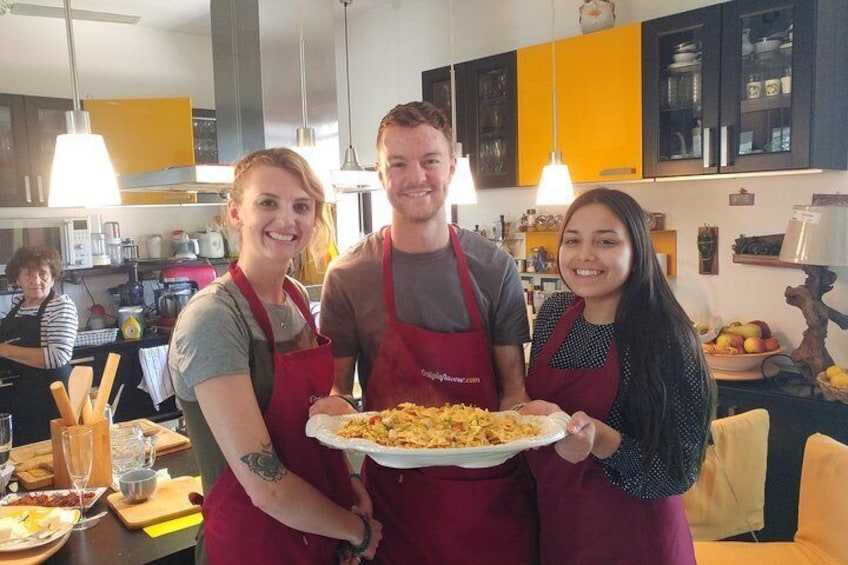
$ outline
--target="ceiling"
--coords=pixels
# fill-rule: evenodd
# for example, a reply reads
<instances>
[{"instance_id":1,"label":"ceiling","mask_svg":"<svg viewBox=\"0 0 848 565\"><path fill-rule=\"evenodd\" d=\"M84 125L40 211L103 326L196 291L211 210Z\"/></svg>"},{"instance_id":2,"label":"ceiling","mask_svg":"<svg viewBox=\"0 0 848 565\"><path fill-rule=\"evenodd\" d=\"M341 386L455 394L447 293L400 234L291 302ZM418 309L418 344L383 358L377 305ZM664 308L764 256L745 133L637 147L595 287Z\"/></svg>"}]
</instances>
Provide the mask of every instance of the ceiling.
<instances>
[{"instance_id":1,"label":"ceiling","mask_svg":"<svg viewBox=\"0 0 848 565\"><path fill-rule=\"evenodd\" d=\"M86 10L136 16L140 16L140 21L135 25L148 27L167 32L206 36L211 36L210 9L210 0L71 0L71 8L75 10ZM4 12L1 5L24 4L35 4L61 8L63 4L62 0L0 0L0 13ZM389 0L358 0L349 6L350 13L355 13L388 1ZM19 16L8 13L2 17L31 18L34 16Z\"/></svg>"}]
</instances>

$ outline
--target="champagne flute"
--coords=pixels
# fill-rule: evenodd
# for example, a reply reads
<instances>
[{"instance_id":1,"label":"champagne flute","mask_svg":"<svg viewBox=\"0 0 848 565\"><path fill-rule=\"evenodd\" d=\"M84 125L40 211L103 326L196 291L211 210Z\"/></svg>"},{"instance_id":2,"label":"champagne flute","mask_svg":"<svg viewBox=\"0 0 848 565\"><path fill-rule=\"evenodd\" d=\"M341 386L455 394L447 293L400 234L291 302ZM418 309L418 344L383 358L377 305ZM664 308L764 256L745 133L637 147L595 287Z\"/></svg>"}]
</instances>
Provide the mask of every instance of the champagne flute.
<instances>
[{"instance_id":1,"label":"champagne flute","mask_svg":"<svg viewBox=\"0 0 848 565\"><path fill-rule=\"evenodd\" d=\"M76 531L87 529L95 524L85 519L84 490L89 480L93 462L93 436L91 428L80 426L73 426L62 431L62 446L68 473L79 497L80 517L72 529Z\"/></svg>"},{"instance_id":2,"label":"champagne flute","mask_svg":"<svg viewBox=\"0 0 848 565\"><path fill-rule=\"evenodd\" d=\"M12 447L13 438L12 415L7 413L0 413L0 465L4 464L8 461Z\"/></svg>"}]
</instances>

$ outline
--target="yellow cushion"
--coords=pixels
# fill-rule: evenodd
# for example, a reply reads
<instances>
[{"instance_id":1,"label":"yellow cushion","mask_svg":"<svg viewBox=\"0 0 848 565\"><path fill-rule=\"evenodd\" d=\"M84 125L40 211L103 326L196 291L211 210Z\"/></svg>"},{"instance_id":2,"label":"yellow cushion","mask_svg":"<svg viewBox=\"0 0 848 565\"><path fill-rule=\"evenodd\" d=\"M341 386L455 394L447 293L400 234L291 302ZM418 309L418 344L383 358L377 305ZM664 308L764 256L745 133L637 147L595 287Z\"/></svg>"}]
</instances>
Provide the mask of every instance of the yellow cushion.
<instances>
[{"instance_id":1,"label":"yellow cushion","mask_svg":"<svg viewBox=\"0 0 848 565\"><path fill-rule=\"evenodd\" d=\"M821 565L832 561L823 561L820 555L805 545L793 542L767 542L759 543L749 542L695 541L696 564L701 565L800 565L810 564Z\"/></svg>"},{"instance_id":2,"label":"yellow cushion","mask_svg":"<svg viewBox=\"0 0 848 565\"><path fill-rule=\"evenodd\" d=\"M711 429L715 445L709 447L698 481L682 497L694 540L717 540L764 528L765 479L769 424L769 413L763 409L757 409L713 421Z\"/></svg>"},{"instance_id":3,"label":"yellow cushion","mask_svg":"<svg viewBox=\"0 0 848 565\"><path fill-rule=\"evenodd\" d=\"M800 487L799 502L798 530L794 540L814 547L835 563L848 564L848 481L848 446L822 434L814 434L808 438L805 448Z\"/></svg>"}]
</instances>

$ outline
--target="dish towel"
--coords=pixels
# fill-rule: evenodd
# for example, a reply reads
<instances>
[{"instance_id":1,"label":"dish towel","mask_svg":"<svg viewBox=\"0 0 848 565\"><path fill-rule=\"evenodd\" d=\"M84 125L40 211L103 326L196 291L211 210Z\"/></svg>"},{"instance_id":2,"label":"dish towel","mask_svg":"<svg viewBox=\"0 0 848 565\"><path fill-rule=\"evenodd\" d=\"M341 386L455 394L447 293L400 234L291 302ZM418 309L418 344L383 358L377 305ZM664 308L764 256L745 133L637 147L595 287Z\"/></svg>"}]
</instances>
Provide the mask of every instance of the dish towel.
<instances>
[{"instance_id":1,"label":"dish towel","mask_svg":"<svg viewBox=\"0 0 848 565\"><path fill-rule=\"evenodd\" d=\"M160 404L175 394L171 377L167 364L168 345L139 349L139 359L142 370L143 376L138 388L149 394L157 411Z\"/></svg>"}]
</instances>

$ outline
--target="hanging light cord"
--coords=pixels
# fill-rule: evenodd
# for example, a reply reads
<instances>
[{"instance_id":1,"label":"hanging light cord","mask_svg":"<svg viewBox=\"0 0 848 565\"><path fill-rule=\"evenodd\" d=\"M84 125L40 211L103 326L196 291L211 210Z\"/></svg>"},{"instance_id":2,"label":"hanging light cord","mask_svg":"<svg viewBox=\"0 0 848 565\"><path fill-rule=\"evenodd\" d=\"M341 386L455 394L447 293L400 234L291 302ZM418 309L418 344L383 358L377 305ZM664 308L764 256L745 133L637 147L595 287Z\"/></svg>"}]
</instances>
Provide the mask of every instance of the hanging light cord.
<instances>
[{"instance_id":1,"label":"hanging light cord","mask_svg":"<svg viewBox=\"0 0 848 565\"><path fill-rule=\"evenodd\" d=\"M80 111L81 109L76 67L75 52L70 4L70 0L64 0L65 21L66 25L67 38L72 81L73 101L73 106L75 111Z\"/></svg>"},{"instance_id":2,"label":"hanging light cord","mask_svg":"<svg viewBox=\"0 0 848 565\"><path fill-rule=\"evenodd\" d=\"M457 143L457 119L456 96L456 90L455 67L454 63L455 59L454 40L454 23L453 0L449 0L449 18L450 40L450 77L451 99L451 113L452 135L452 141L455 148ZM456 156L461 158L461 155Z\"/></svg>"},{"instance_id":3,"label":"hanging light cord","mask_svg":"<svg viewBox=\"0 0 848 565\"><path fill-rule=\"evenodd\" d=\"M308 127L308 112L306 92L307 87L306 82L305 53L305 46L303 30L303 23L302 0L298 0L299 41L299 52L300 74L302 116L303 129Z\"/></svg>"},{"instance_id":4,"label":"hanging light cord","mask_svg":"<svg viewBox=\"0 0 848 565\"><path fill-rule=\"evenodd\" d=\"M342 0L344 7L344 25L345 47L345 62L348 115L349 148L352 148L352 126L351 105L350 82L349 62L348 23L347 14L348 6L353 0Z\"/></svg>"},{"instance_id":5,"label":"hanging light cord","mask_svg":"<svg viewBox=\"0 0 848 565\"><path fill-rule=\"evenodd\" d=\"M553 135L553 151L558 153L558 138L557 134L558 124L558 119L557 104L558 100L557 91L557 78L556 55L555 36L556 38L555 25L556 20L555 13L555 0L551 0L552 23L551 27L552 31L551 37L552 37L551 47L552 57L552 76L553 80L552 91L552 117L553 121L552 125Z\"/></svg>"}]
</instances>

